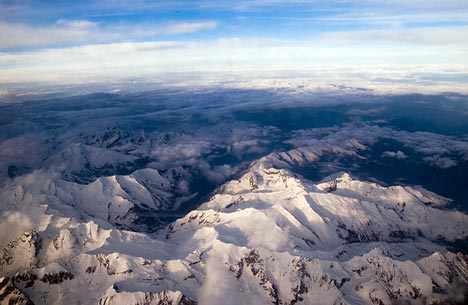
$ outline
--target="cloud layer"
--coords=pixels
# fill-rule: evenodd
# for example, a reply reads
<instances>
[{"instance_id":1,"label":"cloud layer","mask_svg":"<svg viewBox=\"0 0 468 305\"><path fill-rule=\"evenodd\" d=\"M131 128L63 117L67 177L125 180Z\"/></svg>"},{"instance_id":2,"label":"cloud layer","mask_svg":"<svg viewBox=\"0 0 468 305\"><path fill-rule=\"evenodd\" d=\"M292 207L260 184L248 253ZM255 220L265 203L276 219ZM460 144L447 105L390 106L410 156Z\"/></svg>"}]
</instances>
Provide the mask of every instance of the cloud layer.
<instances>
[{"instance_id":1,"label":"cloud layer","mask_svg":"<svg viewBox=\"0 0 468 305\"><path fill-rule=\"evenodd\" d=\"M390 3L379 1L334 1L298 0L290 1L268 0L244 1L157 1L87 1L78 3L65 1L58 4L40 3L0 4L0 10L7 13L0 23L0 83L52 82L57 83L76 83L118 80L128 78L157 78L173 72L219 72L228 73L241 71L248 76L253 71L312 71L316 73L324 67L333 67L336 75L343 75L350 70L359 71L358 75L375 73L377 66L385 65L412 73L415 65L424 66L426 70L442 70L449 66L452 71L463 73L468 72L468 6L465 1L399 1ZM392 75L387 71L381 78L391 79ZM331 75L329 81L335 80Z\"/></svg>"}]
</instances>

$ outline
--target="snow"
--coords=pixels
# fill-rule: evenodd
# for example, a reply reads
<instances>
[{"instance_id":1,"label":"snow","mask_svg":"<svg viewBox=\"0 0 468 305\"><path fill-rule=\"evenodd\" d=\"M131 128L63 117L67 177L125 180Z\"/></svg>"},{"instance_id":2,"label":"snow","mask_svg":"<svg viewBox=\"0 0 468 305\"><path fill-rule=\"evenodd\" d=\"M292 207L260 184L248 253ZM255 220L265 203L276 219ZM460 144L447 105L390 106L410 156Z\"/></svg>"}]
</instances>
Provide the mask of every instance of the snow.
<instances>
[{"instance_id":1,"label":"snow","mask_svg":"<svg viewBox=\"0 0 468 305\"><path fill-rule=\"evenodd\" d=\"M439 209L449 200L418 187L385 186L357 179L346 173L338 173L315 184L289 170L271 167L271 159L266 158L255 163L237 180L227 182L204 204L155 234L141 233L118 228L119 220L124 224L133 205L145 205L155 210L164 206L164 200L155 200L169 191L171 181L153 169L139 170L129 175L102 177L86 185L65 181L47 172L39 171L19 178L1 190L6 203L0 207L2 215L8 215L8 224L18 229L8 245L7 235L3 236L0 264L2 274L9 277L34 275L34 281L16 280L14 284L37 304L194 304L295 304L393 304L397 300L442 300L449 297L450 279L456 279L462 283L468 283L468 257L452 253L436 242L441 239L449 241L468 237L468 216L459 212ZM300 161L305 155L296 155L292 160ZM434 282L441 288L435 291Z\"/></svg>"}]
</instances>

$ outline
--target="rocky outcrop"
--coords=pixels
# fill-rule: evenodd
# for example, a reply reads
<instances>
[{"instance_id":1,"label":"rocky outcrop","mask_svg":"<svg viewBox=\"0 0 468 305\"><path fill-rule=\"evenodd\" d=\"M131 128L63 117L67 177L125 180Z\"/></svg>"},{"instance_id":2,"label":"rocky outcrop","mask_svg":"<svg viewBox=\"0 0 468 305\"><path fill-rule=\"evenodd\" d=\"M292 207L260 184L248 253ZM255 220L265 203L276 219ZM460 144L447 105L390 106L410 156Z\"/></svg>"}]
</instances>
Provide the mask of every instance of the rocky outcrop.
<instances>
[{"instance_id":1,"label":"rocky outcrop","mask_svg":"<svg viewBox=\"0 0 468 305\"><path fill-rule=\"evenodd\" d=\"M11 241L4 247L0 251L0 268L1 274L6 275L12 274L18 271L19 266L23 268L27 267L31 268L37 259L42 246L42 240L38 232L34 230L22 234L15 239Z\"/></svg>"},{"instance_id":2,"label":"rocky outcrop","mask_svg":"<svg viewBox=\"0 0 468 305\"><path fill-rule=\"evenodd\" d=\"M15 286L9 278L3 277L0 280L0 305L34 305L28 297L19 289Z\"/></svg>"},{"instance_id":3,"label":"rocky outcrop","mask_svg":"<svg viewBox=\"0 0 468 305\"><path fill-rule=\"evenodd\" d=\"M196 302L186 297L181 293L177 291L164 291L157 293L145 293L141 292L131 293L126 292L116 293L105 297L100 300L98 304L101 305L164 305L196 305Z\"/></svg>"}]
</instances>

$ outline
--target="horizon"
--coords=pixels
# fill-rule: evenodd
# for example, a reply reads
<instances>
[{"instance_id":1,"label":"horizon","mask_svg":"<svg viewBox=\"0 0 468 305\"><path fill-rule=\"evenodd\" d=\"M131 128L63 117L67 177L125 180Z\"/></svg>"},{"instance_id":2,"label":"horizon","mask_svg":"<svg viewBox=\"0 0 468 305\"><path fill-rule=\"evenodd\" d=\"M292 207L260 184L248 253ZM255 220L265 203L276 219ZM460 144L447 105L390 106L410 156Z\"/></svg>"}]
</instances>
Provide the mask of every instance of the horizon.
<instances>
[{"instance_id":1,"label":"horizon","mask_svg":"<svg viewBox=\"0 0 468 305\"><path fill-rule=\"evenodd\" d=\"M468 4L464 1L397 1L327 1L256 1L231 2L225 1L162 1L155 3L148 1L52 1L45 3L38 1L8 1L0 4L0 78L0 90L9 91L17 84L82 84L139 81L154 81L173 73L183 80L214 78L221 82L231 74L252 82L252 72L261 80L272 76L285 79L300 76L314 80L321 77L324 82L336 82L346 84L354 78L357 86L372 87L384 83L385 86L404 87L408 85L419 88L435 85L443 87L438 91L457 91L468 84Z\"/></svg>"}]
</instances>

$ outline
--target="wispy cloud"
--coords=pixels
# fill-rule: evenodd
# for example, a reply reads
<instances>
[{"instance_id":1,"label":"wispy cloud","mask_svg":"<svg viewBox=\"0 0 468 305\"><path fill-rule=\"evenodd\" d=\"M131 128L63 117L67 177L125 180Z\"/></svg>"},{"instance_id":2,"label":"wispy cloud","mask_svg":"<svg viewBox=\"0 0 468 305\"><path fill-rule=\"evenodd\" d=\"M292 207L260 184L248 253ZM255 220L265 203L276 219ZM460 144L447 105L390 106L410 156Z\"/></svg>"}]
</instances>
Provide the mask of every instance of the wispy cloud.
<instances>
[{"instance_id":1,"label":"wispy cloud","mask_svg":"<svg viewBox=\"0 0 468 305\"><path fill-rule=\"evenodd\" d=\"M111 43L147 39L154 39L163 35L174 35L191 33L213 29L217 27L217 22L209 20L208 21L186 22L170 22L154 24L102 24L85 20L71 20L59 19L56 23L49 25L38 26L22 23L16 23L0 22L0 48L42 47L70 45L74 46L84 44Z\"/></svg>"},{"instance_id":2,"label":"wispy cloud","mask_svg":"<svg viewBox=\"0 0 468 305\"><path fill-rule=\"evenodd\" d=\"M464 38L468 36L468 26L460 26L440 27L428 27L410 28L398 27L375 30L365 30L341 31L321 34L321 38L324 43L348 44L383 43L388 43L400 45L413 44L430 46L435 45L462 47L468 47L468 41Z\"/></svg>"},{"instance_id":3,"label":"wispy cloud","mask_svg":"<svg viewBox=\"0 0 468 305\"><path fill-rule=\"evenodd\" d=\"M0 22L0 48L11 48L29 46L48 46L52 44L60 44L74 41L77 42L82 42L92 33L90 24L84 28L80 22L76 21L75 23L62 23L62 22L49 26L42 26L36 27L28 24L18 23L14 23Z\"/></svg>"},{"instance_id":4,"label":"wispy cloud","mask_svg":"<svg viewBox=\"0 0 468 305\"><path fill-rule=\"evenodd\" d=\"M190 22L176 23L168 25L164 28L162 29L161 33L168 34L172 34L191 33L200 31L213 29L217 27L217 23L213 21L207 21L205 22Z\"/></svg>"}]
</instances>

